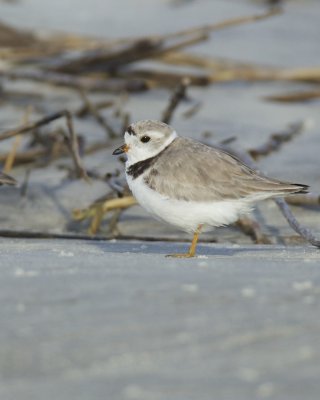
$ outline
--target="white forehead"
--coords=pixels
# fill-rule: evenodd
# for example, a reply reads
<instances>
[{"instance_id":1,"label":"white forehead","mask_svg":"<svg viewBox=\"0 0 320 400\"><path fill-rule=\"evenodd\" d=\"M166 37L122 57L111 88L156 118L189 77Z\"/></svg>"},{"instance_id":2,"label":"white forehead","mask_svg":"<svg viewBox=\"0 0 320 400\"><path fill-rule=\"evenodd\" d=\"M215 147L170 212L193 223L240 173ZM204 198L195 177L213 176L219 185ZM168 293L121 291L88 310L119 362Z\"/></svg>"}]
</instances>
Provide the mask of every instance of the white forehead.
<instances>
[{"instance_id":1,"label":"white forehead","mask_svg":"<svg viewBox=\"0 0 320 400\"><path fill-rule=\"evenodd\" d=\"M151 129L149 130L145 130L143 135L142 136L145 134L147 134L151 136L152 138L157 139L164 138L162 137L166 136L166 133L160 130L157 130Z\"/></svg>"},{"instance_id":2,"label":"white forehead","mask_svg":"<svg viewBox=\"0 0 320 400\"><path fill-rule=\"evenodd\" d=\"M145 130L142 135L142 133L137 133L137 135L134 135L130 134L126 131L124 136L126 144L135 140L135 138L141 139L140 138L146 135L148 135L153 139L159 139L171 137L176 137L177 135L177 133L173 130L168 136L168 133L157 130L151 129L149 130Z\"/></svg>"}]
</instances>

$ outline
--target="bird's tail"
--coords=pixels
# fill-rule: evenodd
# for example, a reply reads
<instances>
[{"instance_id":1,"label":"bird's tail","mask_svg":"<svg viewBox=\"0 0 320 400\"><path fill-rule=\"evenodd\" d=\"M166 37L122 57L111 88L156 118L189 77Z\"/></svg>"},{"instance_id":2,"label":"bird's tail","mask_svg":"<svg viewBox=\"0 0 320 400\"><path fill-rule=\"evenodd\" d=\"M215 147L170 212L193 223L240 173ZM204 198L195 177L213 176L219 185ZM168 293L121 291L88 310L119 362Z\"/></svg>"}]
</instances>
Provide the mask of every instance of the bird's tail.
<instances>
[{"instance_id":1,"label":"bird's tail","mask_svg":"<svg viewBox=\"0 0 320 400\"><path fill-rule=\"evenodd\" d=\"M283 192L284 195L289 194L287 195L294 194L305 194L309 192L309 186L307 185L295 183L291 183L287 184L283 184L283 187L280 187L278 188L279 192Z\"/></svg>"},{"instance_id":2,"label":"bird's tail","mask_svg":"<svg viewBox=\"0 0 320 400\"><path fill-rule=\"evenodd\" d=\"M308 185L293 183L277 181L278 180L268 180L268 182L264 182L263 187L260 186L260 191L256 186L255 189L248 197L249 200L254 200L254 201L267 199L268 198L280 197L284 197L295 194L304 194L308 193L309 186Z\"/></svg>"}]
</instances>

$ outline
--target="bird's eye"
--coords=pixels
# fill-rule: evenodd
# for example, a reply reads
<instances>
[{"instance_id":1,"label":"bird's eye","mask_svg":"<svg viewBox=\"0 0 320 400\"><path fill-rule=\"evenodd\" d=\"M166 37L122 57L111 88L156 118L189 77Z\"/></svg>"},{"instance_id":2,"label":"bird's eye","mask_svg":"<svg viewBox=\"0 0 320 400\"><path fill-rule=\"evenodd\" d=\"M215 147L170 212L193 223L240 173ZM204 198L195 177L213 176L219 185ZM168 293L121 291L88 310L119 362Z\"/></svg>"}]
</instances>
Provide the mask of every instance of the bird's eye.
<instances>
[{"instance_id":1,"label":"bird's eye","mask_svg":"<svg viewBox=\"0 0 320 400\"><path fill-rule=\"evenodd\" d=\"M141 138L141 142L146 143L150 141L150 137L148 136L144 136Z\"/></svg>"}]
</instances>

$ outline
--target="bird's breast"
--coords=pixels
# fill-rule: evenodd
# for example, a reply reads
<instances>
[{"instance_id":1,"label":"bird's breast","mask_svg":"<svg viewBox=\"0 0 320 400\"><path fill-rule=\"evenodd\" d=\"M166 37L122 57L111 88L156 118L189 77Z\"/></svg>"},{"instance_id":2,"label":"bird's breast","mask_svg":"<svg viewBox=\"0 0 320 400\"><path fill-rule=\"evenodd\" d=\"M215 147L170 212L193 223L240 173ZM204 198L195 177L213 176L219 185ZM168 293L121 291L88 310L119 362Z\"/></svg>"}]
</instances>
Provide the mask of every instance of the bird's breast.
<instances>
[{"instance_id":1,"label":"bird's breast","mask_svg":"<svg viewBox=\"0 0 320 400\"><path fill-rule=\"evenodd\" d=\"M173 199L160 194L155 190L148 187L144 180L145 174L141 175L134 180L131 175L126 174L127 182L134 196L138 202L144 209L157 218L170 224L178 227L182 230L189 232L194 232L200 224L212 226L216 227L229 224L237 220L239 215L249 210L248 204L238 201L227 201L207 202L189 201Z\"/></svg>"}]
</instances>

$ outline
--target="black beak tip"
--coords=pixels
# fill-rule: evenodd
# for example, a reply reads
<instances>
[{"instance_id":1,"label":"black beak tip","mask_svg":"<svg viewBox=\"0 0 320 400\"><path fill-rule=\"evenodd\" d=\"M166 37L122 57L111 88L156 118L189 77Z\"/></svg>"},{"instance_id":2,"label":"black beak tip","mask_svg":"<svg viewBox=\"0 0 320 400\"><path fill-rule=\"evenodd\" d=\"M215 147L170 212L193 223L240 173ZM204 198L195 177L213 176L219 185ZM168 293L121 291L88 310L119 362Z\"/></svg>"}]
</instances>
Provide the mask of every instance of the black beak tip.
<instances>
[{"instance_id":1,"label":"black beak tip","mask_svg":"<svg viewBox=\"0 0 320 400\"><path fill-rule=\"evenodd\" d=\"M123 150L122 148L118 148L114 150L112 154L113 155L119 155L125 152Z\"/></svg>"}]
</instances>

